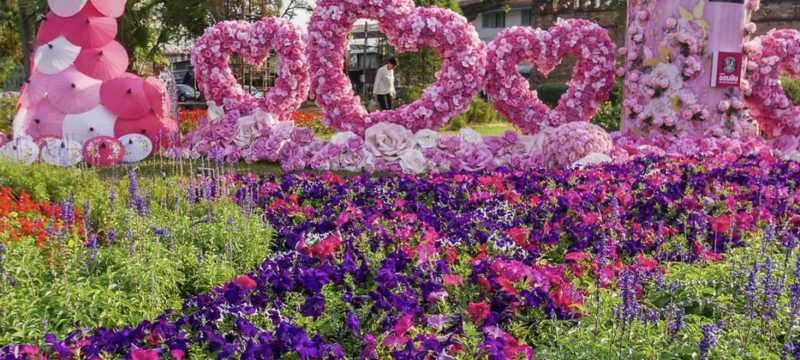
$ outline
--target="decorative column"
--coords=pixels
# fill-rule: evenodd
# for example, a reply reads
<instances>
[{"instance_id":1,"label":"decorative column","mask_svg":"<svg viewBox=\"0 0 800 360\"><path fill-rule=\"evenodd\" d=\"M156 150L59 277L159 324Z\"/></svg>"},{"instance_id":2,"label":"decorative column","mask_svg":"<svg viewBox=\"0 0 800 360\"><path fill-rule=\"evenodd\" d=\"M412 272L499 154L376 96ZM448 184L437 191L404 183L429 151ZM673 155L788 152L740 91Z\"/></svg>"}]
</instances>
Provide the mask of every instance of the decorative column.
<instances>
[{"instance_id":1,"label":"decorative column","mask_svg":"<svg viewBox=\"0 0 800 360\"><path fill-rule=\"evenodd\" d=\"M750 85L743 79L744 69L743 45L756 26L749 22L750 14L746 0L628 0L626 47L619 49L623 59L624 89L622 132L640 136L673 135L738 137L751 131L752 122L747 115L744 106L742 89Z\"/></svg>"}]
</instances>

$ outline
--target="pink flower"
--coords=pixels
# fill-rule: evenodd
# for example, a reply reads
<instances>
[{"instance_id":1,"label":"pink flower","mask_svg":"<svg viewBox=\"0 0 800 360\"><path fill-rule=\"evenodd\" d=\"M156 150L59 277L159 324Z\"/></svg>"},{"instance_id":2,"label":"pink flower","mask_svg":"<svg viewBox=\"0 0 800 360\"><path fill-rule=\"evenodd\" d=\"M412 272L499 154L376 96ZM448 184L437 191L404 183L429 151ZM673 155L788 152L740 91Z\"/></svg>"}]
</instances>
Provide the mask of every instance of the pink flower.
<instances>
[{"instance_id":1,"label":"pink flower","mask_svg":"<svg viewBox=\"0 0 800 360\"><path fill-rule=\"evenodd\" d=\"M401 319L400 318L394 328L394 331L397 336L401 337L407 333L413 326L412 318L413 320L413 315L404 315Z\"/></svg>"},{"instance_id":2,"label":"pink flower","mask_svg":"<svg viewBox=\"0 0 800 360\"><path fill-rule=\"evenodd\" d=\"M131 356L133 360L158 360L159 356L157 352L153 350L148 350L140 348L134 350L131 354Z\"/></svg>"},{"instance_id":3,"label":"pink flower","mask_svg":"<svg viewBox=\"0 0 800 360\"><path fill-rule=\"evenodd\" d=\"M471 171L480 171L486 168L493 158L491 150L487 147L483 145L480 146L470 145L458 152L459 158L462 162L464 170Z\"/></svg>"},{"instance_id":4,"label":"pink flower","mask_svg":"<svg viewBox=\"0 0 800 360\"><path fill-rule=\"evenodd\" d=\"M366 130L365 137L366 149L373 155L384 159L389 163L396 163L405 152L413 148L416 143L412 132L400 125L388 123L379 123Z\"/></svg>"},{"instance_id":5,"label":"pink flower","mask_svg":"<svg viewBox=\"0 0 800 360\"><path fill-rule=\"evenodd\" d=\"M176 358L178 360L182 360L182 358L185 354L183 350L177 349L173 350L171 350L170 354Z\"/></svg>"},{"instance_id":6,"label":"pink flower","mask_svg":"<svg viewBox=\"0 0 800 360\"><path fill-rule=\"evenodd\" d=\"M257 283L249 277L247 276L241 276L236 278L235 277L234 283L243 287L249 290L257 286Z\"/></svg>"},{"instance_id":7,"label":"pink flower","mask_svg":"<svg viewBox=\"0 0 800 360\"><path fill-rule=\"evenodd\" d=\"M290 136L291 140L302 146L309 145L314 139L314 132L312 129L304 128L294 128Z\"/></svg>"}]
</instances>

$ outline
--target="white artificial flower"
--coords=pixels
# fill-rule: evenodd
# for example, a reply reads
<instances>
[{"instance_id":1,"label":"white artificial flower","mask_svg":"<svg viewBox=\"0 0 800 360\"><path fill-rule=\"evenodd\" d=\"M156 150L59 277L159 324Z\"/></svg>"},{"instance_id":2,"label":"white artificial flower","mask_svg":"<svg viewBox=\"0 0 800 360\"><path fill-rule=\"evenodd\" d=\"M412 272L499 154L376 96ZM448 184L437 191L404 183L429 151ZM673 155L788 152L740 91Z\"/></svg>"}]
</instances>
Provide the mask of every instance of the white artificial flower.
<instances>
[{"instance_id":1,"label":"white artificial flower","mask_svg":"<svg viewBox=\"0 0 800 360\"><path fill-rule=\"evenodd\" d=\"M793 161L799 163L800 163L800 151L796 150L793 150L785 155L784 154L784 159L788 161Z\"/></svg>"},{"instance_id":2,"label":"white artificial flower","mask_svg":"<svg viewBox=\"0 0 800 360\"><path fill-rule=\"evenodd\" d=\"M351 131L347 131L345 132L339 132L333 135L330 141L332 143L340 146L344 146L348 139L357 135L353 132Z\"/></svg>"},{"instance_id":3,"label":"white artificial flower","mask_svg":"<svg viewBox=\"0 0 800 360\"><path fill-rule=\"evenodd\" d=\"M592 153L575 162L572 166L574 168L581 168L588 165L607 163L612 161L612 158L604 154L600 153Z\"/></svg>"},{"instance_id":4,"label":"white artificial flower","mask_svg":"<svg viewBox=\"0 0 800 360\"><path fill-rule=\"evenodd\" d=\"M215 124L222 120L224 116L224 109L222 106L218 106L214 101L207 101L208 109L208 113L207 111L209 123Z\"/></svg>"},{"instance_id":5,"label":"white artificial flower","mask_svg":"<svg viewBox=\"0 0 800 360\"><path fill-rule=\"evenodd\" d=\"M537 134L530 136L525 136L521 137L521 141L525 142L529 141L531 145L531 150L534 151L538 150L542 150L545 143L546 143L547 139L556 129L555 127L543 127Z\"/></svg>"},{"instance_id":6,"label":"white artificial flower","mask_svg":"<svg viewBox=\"0 0 800 360\"><path fill-rule=\"evenodd\" d=\"M420 129L414 136L418 146L422 149L426 149L433 148L437 147L438 143L438 138L439 136L437 132L429 129Z\"/></svg>"},{"instance_id":7,"label":"white artificial flower","mask_svg":"<svg viewBox=\"0 0 800 360\"><path fill-rule=\"evenodd\" d=\"M473 129L469 128L461 129L458 136L464 142L468 144L474 145L478 145L482 144L483 140L481 135Z\"/></svg>"},{"instance_id":8,"label":"white artificial flower","mask_svg":"<svg viewBox=\"0 0 800 360\"><path fill-rule=\"evenodd\" d=\"M400 158L399 163L404 173L409 174L419 174L425 171L426 158L420 151L416 150L409 150L404 153Z\"/></svg>"}]
</instances>

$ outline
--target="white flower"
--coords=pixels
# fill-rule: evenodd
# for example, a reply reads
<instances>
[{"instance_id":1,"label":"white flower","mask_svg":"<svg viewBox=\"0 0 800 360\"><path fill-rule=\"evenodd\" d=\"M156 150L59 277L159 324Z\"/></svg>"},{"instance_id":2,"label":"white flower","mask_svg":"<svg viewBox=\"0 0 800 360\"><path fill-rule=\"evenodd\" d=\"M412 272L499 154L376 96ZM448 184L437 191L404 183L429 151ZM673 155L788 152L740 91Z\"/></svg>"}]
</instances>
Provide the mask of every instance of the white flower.
<instances>
[{"instance_id":1,"label":"white flower","mask_svg":"<svg viewBox=\"0 0 800 360\"><path fill-rule=\"evenodd\" d=\"M610 157L604 154L600 153L592 153L573 163L572 168L581 168L585 166L610 162L613 160Z\"/></svg>"},{"instance_id":2,"label":"white flower","mask_svg":"<svg viewBox=\"0 0 800 360\"><path fill-rule=\"evenodd\" d=\"M644 114L651 115L656 119L659 119L665 117L669 117L678 116L674 112L670 104L666 98L658 98L650 101L644 110Z\"/></svg>"},{"instance_id":3,"label":"white flower","mask_svg":"<svg viewBox=\"0 0 800 360\"><path fill-rule=\"evenodd\" d=\"M224 116L224 109L222 106L218 106L214 101L207 101L208 109L208 113L207 111L209 123L215 124L222 120Z\"/></svg>"},{"instance_id":4,"label":"white flower","mask_svg":"<svg viewBox=\"0 0 800 360\"><path fill-rule=\"evenodd\" d=\"M541 150L543 149L543 146L549 136L555 131L556 127L545 127L541 129L540 128L540 132L532 136L530 136L530 140L527 140L528 136L521 137L521 142L530 141L532 151Z\"/></svg>"},{"instance_id":5,"label":"white flower","mask_svg":"<svg viewBox=\"0 0 800 360\"><path fill-rule=\"evenodd\" d=\"M346 143L348 139L357 135L353 132L351 131L348 131L344 132L339 132L333 135L330 141L332 143L337 145L342 146Z\"/></svg>"},{"instance_id":6,"label":"white flower","mask_svg":"<svg viewBox=\"0 0 800 360\"><path fill-rule=\"evenodd\" d=\"M403 154L400 158L399 164L405 174L419 174L425 171L426 158L424 156L421 151L415 150L409 150Z\"/></svg>"},{"instance_id":7,"label":"white flower","mask_svg":"<svg viewBox=\"0 0 800 360\"><path fill-rule=\"evenodd\" d=\"M791 152L787 153L784 157L785 160L789 161L793 161L799 163L800 163L800 151L796 150L792 150Z\"/></svg>"},{"instance_id":8,"label":"white flower","mask_svg":"<svg viewBox=\"0 0 800 360\"><path fill-rule=\"evenodd\" d=\"M272 136L277 137L284 139L289 139L294 129L294 121L284 121L280 122L271 128L271 132Z\"/></svg>"},{"instance_id":9,"label":"white flower","mask_svg":"<svg viewBox=\"0 0 800 360\"><path fill-rule=\"evenodd\" d=\"M436 147L438 144L438 137L439 137L437 132L429 129L420 129L414 136L418 146L422 149L427 149Z\"/></svg>"},{"instance_id":10,"label":"white flower","mask_svg":"<svg viewBox=\"0 0 800 360\"><path fill-rule=\"evenodd\" d=\"M253 115L257 123L263 126L274 126L278 124L278 116L269 113L264 111L259 107L257 107L254 112Z\"/></svg>"},{"instance_id":11,"label":"white flower","mask_svg":"<svg viewBox=\"0 0 800 360\"><path fill-rule=\"evenodd\" d=\"M481 145L483 140L481 135L477 132L470 128L465 128L460 131L458 136L463 141L468 144L475 145Z\"/></svg>"},{"instance_id":12,"label":"white flower","mask_svg":"<svg viewBox=\"0 0 800 360\"><path fill-rule=\"evenodd\" d=\"M667 96L671 96L677 93L683 86L683 80L681 75L681 71L674 65L666 63L660 63L652 72L650 76L657 79L665 79L669 81L669 86L666 90Z\"/></svg>"}]
</instances>

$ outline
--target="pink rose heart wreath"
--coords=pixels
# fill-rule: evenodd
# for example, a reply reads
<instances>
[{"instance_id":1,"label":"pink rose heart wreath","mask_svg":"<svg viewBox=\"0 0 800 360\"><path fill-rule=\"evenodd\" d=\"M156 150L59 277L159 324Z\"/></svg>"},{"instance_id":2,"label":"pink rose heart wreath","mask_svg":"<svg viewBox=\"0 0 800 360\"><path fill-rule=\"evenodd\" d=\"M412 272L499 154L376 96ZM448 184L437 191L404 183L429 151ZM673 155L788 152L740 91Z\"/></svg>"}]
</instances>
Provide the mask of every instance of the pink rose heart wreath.
<instances>
[{"instance_id":1,"label":"pink rose heart wreath","mask_svg":"<svg viewBox=\"0 0 800 360\"><path fill-rule=\"evenodd\" d=\"M555 127L572 122L590 120L603 102L607 100L615 81L615 46L604 29L594 23L580 19L560 20L548 30L514 27L504 30L488 46L487 59L486 90L496 103L496 109L519 129L524 134L535 134L543 127ZM569 89L553 111L539 100L536 93L529 90L529 83L517 72L517 65L527 60L545 73L552 71L567 54L578 58Z\"/></svg>"},{"instance_id":2,"label":"pink rose heart wreath","mask_svg":"<svg viewBox=\"0 0 800 360\"><path fill-rule=\"evenodd\" d=\"M744 48L754 49L748 60L748 78L750 82L751 89L744 89L746 95L745 102L750 111L750 115L759 122L761 128L769 137L777 137L783 135L800 135L800 106L796 106L788 99L784 90L779 82L781 72L793 78L800 78L800 32L793 29L772 30L772 31L755 39Z\"/></svg>"},{"instance_id":3,"label":"pink rose heart wreath","mask_svg":"<svg viewBox=\"0 0 800 360\"><path fill-rule=\"evenodd\" d=\"M275 18L265 18L253 24L243 21L232 21L222 22L206 30L205 34L197 41L192 51L192 60L200 90L206 95L207 99L223 106L227 111L238 110L243 116L253 112L257 107L282 121L291 119L292 114L308 96L309 80L302 29L287 20ZM274 87L268 91L262 99L255 99L240 86L230 71L228 62L231 54L236 53L250 64L257 66L265 61L271 49L276 51L280 60Z\"/></svg>"},{"instance_id":4,"label":"pink rose heart wreath","mask_svg":"<svg viewBox=\"0 0 800 360\"><path fill-rule=\"evenodd\" d=\"M362 135L366 128L377 123L388 122L400 124L413 131L424 129L437 129L468 108L471 99L481 87L485 69L485 45L479 38L472 25L461 16L451 11L435 7L417 9L411 0L320 0L309 23L307 41L312 81L311 95L325 112L323 123L341 131L351 131ZM385 111L369 114L353 92L351 83L342 70L348 34L358 18L377 19L381 30L398 52L414 51L425 46L432 46L444 59L442 68L436 75L437 81L425 90L419 100L392 111Z\"/></svg>"}]
</instances>

